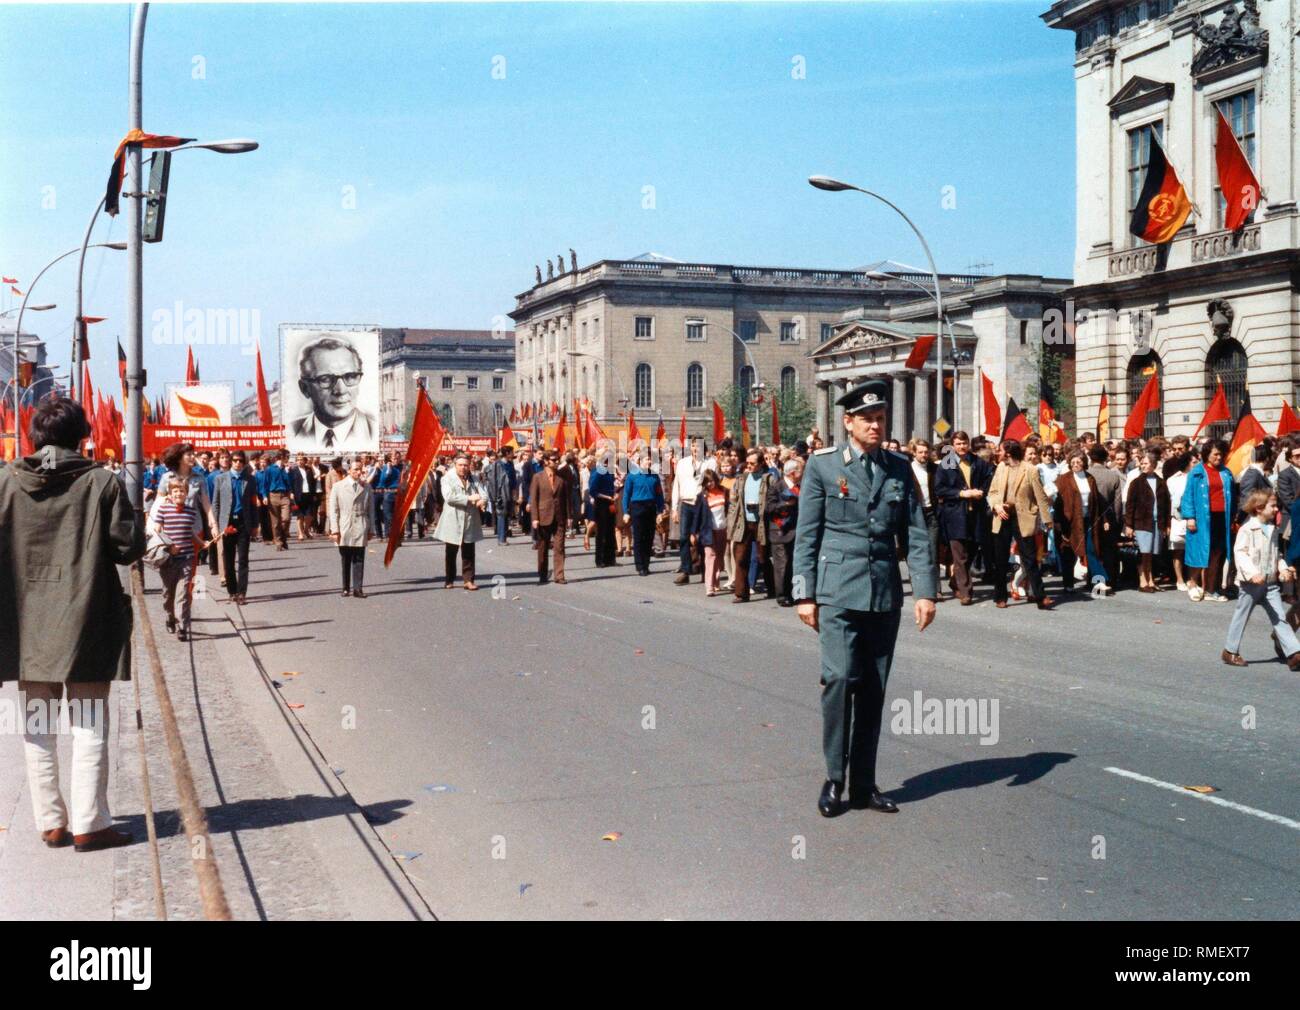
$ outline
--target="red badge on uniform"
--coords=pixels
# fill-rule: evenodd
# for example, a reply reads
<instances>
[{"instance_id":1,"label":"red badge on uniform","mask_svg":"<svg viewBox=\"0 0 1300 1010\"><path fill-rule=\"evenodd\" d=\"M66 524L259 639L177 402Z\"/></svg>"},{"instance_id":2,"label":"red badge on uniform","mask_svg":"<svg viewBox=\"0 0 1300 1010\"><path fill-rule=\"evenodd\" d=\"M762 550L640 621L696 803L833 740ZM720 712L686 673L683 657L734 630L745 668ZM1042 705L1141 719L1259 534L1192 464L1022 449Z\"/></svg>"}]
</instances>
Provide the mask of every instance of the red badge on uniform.
<instances>
[{"instance_id":1,"label":"red badge on uniform","mask_svg":"<svg viewBox=\"0 0 1300 1010\"><path fill-rule=\"evenodd\" d=\"M848 488L847 479L842 476L839 480L839 498L846 498L848 493Z\"/></svg>"}]
</instances>

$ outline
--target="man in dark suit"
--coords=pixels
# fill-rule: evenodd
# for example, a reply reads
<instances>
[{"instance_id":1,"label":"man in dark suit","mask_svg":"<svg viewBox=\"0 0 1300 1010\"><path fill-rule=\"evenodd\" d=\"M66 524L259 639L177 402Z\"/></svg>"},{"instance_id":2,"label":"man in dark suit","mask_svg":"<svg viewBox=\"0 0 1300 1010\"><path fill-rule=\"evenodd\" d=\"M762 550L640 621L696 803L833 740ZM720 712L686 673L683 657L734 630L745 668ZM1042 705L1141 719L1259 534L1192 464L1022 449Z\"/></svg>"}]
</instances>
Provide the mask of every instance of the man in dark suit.
<instances>
[{"instance_id":1,"label":"man in dark suit","mask_svg":"<svg viewBox=\"0 0 1300 1010\"><path fill-rule=\"evenodd\" d=\"M317 510L318 500L318 480L315 468L309 462L305 455L299 455L297 466L290 468L289 473L290 487L292 499L298 510L298 540L312 539L314 524L313 520Z\"/></svg>"},{"instance_id":2,"label":"man in dark suit","mask_svg":"<svg viewBox=\"0 0 1300 1010\"><path fill-rule=\"evenodd\" d=\"M537 548L539 585L548 582L548 562L553 546L554 558L554 581L558 584L566 584L564 573L565 551L565 539L570 510L571 491L568 470L559 470L559 454L551 449L543 454L543 469L533 476L526 508L531 519Z\"/></svg>"},{"instance_id":3,"label":"man in dark suit","mask_svg":"<svg viewBox=\"0 0 1300 1010\"><path fill-rule=\"evenodd\" d=\"M1121 499L1123 488L1123 479L1117 471L1106 466L1109 456L1105 447L1095 443L1088 453L1092 463L1087 470L1094 478L1102 498L1102 527L1100 549L1101 558L1107 581L1100 584L1102 593L1109 594L1118 583L1119 571L1119 552L1120 518L1122 514Z\"/></svg>"},{"instance_id":4,"label":"man in dark suit","mask_svg":"<svg viewBox=\"0 0 1300 1010\"><path fill-rule=\"evenodd\" d=\"M803 460L795 456L784 464L782 475L776 479L777 489L777 507L773 513L766 516L768 524L767 538L769 546L774 586L778 605L782 607L792 607L793 551L798 518L799 495L804 466Z\"/></svg>"},{"instance_id":5,"label":"man in dark suit","mask_svg":"<svg viewBox=\"0 0 1300 1010\"><path fill-rule=\"evenodd\" d=\"M233 603L244 604L248 582L248 559L250 536L257 523L257 508L259 501L256 481L243 451L235 451L231 457L231 467L216 473L213 486L212 505L219 534L226 531L219 545L223 556L226 588Z\"/></svg>"},{"instance_id":6,"label":"man in dark suit","mask_svg":"<svg viewBox=\"0 0 1300 1010\"><path fill-rule=\"evenodd\" d=\"M939 464L934 476L932 501L937 503L939 534L949 548L952 563L950 587L963 606L974 603L970 566L975 549L982 538L986 510L984 501L993 476L993 469L971 450L970 438L964 430L953 434L952 450Z\"/></svg>"}]
</instances>

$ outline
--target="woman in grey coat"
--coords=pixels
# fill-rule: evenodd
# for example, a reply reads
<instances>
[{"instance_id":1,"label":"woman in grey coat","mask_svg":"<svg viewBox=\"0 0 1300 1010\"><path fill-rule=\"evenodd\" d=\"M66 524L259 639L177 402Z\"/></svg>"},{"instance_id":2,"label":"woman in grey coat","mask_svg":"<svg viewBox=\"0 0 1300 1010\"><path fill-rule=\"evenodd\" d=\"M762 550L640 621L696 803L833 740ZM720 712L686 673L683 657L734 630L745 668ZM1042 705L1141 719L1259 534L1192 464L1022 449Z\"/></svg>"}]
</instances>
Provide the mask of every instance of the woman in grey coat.
<instances>
[{"instance_id":1,"label":"woman in grey coat","mask_svg":"<svg viewBox=\"0 0 1300 1010\"><path fill-rule=\"evenodd\" d=\"M0 683L17 679L27 714L34 708L43 718L26 720L24 728L25 755L36 823L48 847L75 845L79 852L127 845L133 837L113 829L108 802L108 741L110 682L130 679L132 609L116 567L140 559L146 546L143 530L135 517L120 479L76 450L91 431L82 407L70 399L45 400L37 407L29 431L37 451L0 471ZM56 733L60 700L66 696L72 731L72 769L68 805L60 791Z\"/></svg>"}]
</instances>

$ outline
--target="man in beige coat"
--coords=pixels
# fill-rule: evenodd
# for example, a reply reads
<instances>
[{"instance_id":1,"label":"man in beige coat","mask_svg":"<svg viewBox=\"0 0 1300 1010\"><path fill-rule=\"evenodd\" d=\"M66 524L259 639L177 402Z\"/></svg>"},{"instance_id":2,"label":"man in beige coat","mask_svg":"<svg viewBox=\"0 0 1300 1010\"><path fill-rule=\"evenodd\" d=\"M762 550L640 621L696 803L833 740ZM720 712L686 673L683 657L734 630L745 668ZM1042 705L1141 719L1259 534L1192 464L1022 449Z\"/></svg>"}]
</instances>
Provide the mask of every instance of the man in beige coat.
<instances>
[{"instance_id":1,"label":"man in beige coat","mask_svg":"<svg viewBox=\"0 0 1300 1010\"><path fill-rule=\"evenodd\" d=\"M373 533L373 491L363 480L363 467L358 459L351 462L347 478L336 481L330 491L328 515L328 534L339 548L342 568L342 597L365 598L363 583L366 546Z\"/></svg>"},{"instance_id":2,"label":"man in beige coat","mask_svg":"<svg viewBox=\"0 0 1300 1010\"><path fill-rule=\"evenodd\" d=\"M1052 527L1051 507L1035 467L1024 464L1024 447L1013 438L1002 443L1004 461L998 465L989 488L988 503L993 512L993 556L991 560L996 605L1000 610L1008 605L1007 571L1011 541L1014 536L1022 567L1025 572L1030 596L1041 610L1052 609L1053 601L1045 595L1038 560L1035 532L1037 522L1041 520L1046 530Z\"/></svg>"}]
</instances>

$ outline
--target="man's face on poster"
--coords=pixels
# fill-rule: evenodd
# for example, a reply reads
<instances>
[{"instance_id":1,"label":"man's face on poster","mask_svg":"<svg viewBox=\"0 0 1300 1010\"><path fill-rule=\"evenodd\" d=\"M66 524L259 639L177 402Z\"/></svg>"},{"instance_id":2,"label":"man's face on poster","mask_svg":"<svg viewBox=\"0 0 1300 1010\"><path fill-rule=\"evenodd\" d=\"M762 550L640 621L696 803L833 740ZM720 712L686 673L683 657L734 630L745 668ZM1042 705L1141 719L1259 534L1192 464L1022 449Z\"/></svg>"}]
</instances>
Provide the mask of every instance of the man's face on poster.
<instances>
[{"instance_id":1,"label":"man's face on poster","mask_svg":"<svg viewBox=\"0 0 1300 1010\"><path fill-rule=\"evenodd\" d=\"M299 385L300 391L312 401L314 412L319 420L331 427L347 420L356 408L356 398L361 375L360 364L352 349L342 348L316 348L304 359Z\"/></svg>"}]
</instances>

